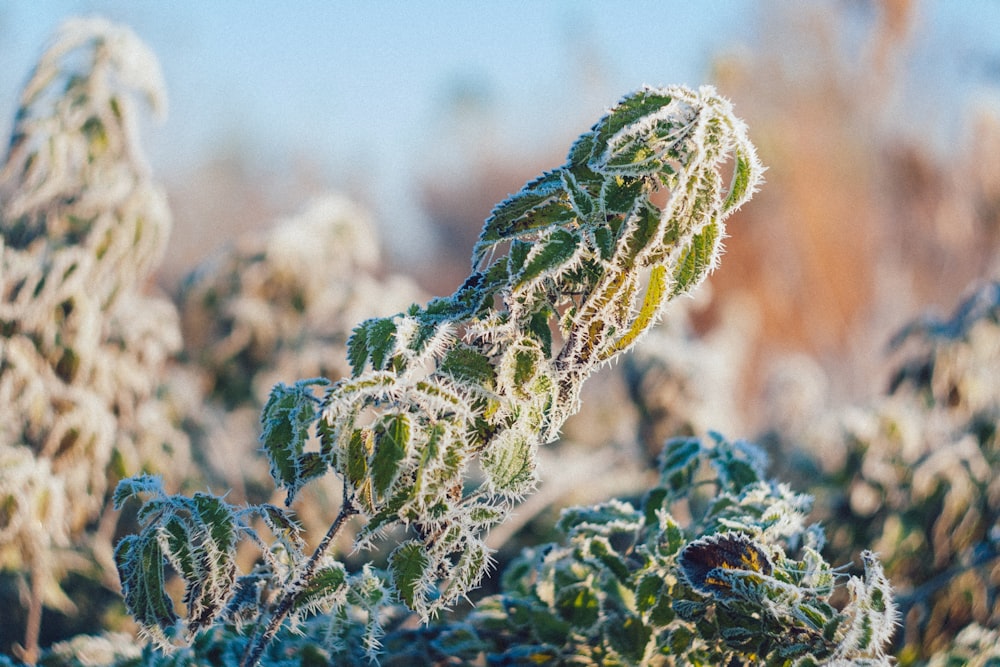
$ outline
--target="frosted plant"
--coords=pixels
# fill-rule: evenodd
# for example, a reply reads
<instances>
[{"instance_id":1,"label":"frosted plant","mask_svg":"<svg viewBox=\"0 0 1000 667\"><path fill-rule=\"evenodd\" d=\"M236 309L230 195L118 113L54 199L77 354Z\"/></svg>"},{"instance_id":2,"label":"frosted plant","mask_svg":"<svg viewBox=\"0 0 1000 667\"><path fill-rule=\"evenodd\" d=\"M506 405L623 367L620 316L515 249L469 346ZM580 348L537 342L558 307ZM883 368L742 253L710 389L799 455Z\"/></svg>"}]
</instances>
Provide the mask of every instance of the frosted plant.
<instances>
[{"instance_id":1,"label":"frosted plant","mask_svg":"<svg viewBox=\"0 0 1000 667\"><path fill-rule=\"evenodd\" d=\"M881 566L869 551L862 554L863 572L852 576L822 559L823 529L807 521L812 499L764 476L766 460L762 451L747 442L730 442L715 434L706 439L680 438L669 441L660 458L658 481L645 491L639 504L618 500L565 509L558 524L566 539L524 550L502 573L499 593L480 600L474 609L414 628L401 623L406 610L382 609L383 621L393 624L382 637L382 667L418 665L738 665L890 665L885 651L896 628L896 608ZM371 601L385 595L384 580L365 568L340 601L338 614L304 619L294 633L284 628L260 658L263 665L287 665L288 655L312 664L371 665L366 624L371 618ZM232 625L218 625L194 638L193 644L168 656L145 649L140 664L179 667L236 663L249 643ZM52 649L58 664L78 664L78 655L104 653L114 665L136 664L136 653L114 636L89 640L81 638ZM989 646L990 633L981 631L956 644L952 655L965 656Z\"/></svg>"},{"instance_id":2,"label":"frosted plant","mask_svg":"<svg viewBox=\"0 0 1000 667\"><path fill-rule=\"evenodd\" d=\"M117 556L127 607L146 632L164 646L175 640L191 640L219 619L249 623L253 635L244 662L253 665L286 621L294 623L316 610L344 608L351 594L371 604L366 645L377 649L379 603L400 602L426 620L469 594L491 565L483 533L506 517L512 502L530 492L536 483L535 454L539 445L555 439L565 419L577 409L581 384L596 369L632 346L656 321L665 302L697 286L718 262L726 217L751 196L762 171L742 124L713 89L670 88L640 90L621 101L571 148L566 164L537 178L493 211L474 250L472 274L450 298L438 298L392 317L367 320L356 328L347 347L352 376L333 382L317 379L275 386L261 416L262 442L275 483L286 492L289 507L304 484L331 472L343 482L343 504L330 529L307 558L291 512L264 505L237 507L204 493L193 498L166 495L158 482L146 476L121 482L116 497L119 504L135 496L148 499L140 510L142 531L119 542ZM382 575L351 577L327 550L351 517L364 519L355 546L370 549L392 529L405 528ZM243 537L259 544L264 555L259 570L239 576L234 562L235 544ZM163 589L166 561L184 578L186 618L181 618ZM255 516L265 519L275 540L269 543L251 524ZM727 164L733 171L728 183L719 172Z\"/></svg>"},{"instance_id":3,"label":"frosted plant","mask_svg":"<svg viewBox=\"0 0 1000 667\"><path fill-rule=\"evenodd\" d=\"M383 265L373 223L366 212L342 196L330 195L315 200L297 215L277 222L271 231L237 239L234 246L195 271L185 281L179 296L186 347L194 362L210 375L210 395L227 406L251 403L261 407L274 383L317 375L340 377L352 372L346 358L346 342L352 328L379 307L389 314L407 306L420 292L411 280L393 274L383 281L376 278Z\"/></svg>"},{"instance_id":4,"label":"frosted plant","mask_svg":"<svg viewBox=\"0 0 1000 667\"><path fill-rule=\"evenodd\" d=\"M27 83L20 102L5 163L0 170L0 404L6 417L0 428L0 564L5 569L30 573L26 658L34 658L42 603L66 609L72 606L57 585L66 568L80 559L67 549L87 545L100 563L113 573L111 541L115 514L107 512L108 487L125 475L144 470L184 474L188 445L162 392L160 377L168 357L180 347L177 314L169 302L139 292L159 259L171 224L163 194L150 180L136 142L136 97L143 97L155 110L163 106L162 85L154 58L131 32L99 20L74 20L63 25Z\"/></svg>"},{"instance_id":5,"label":"frosted plant","mask_svg":"<svg viewBox=\"0 0 1000 667\"><path fill-rule=\"evenodd\" d=\"M987 629L977 624L972 624L960 630L949 650L934 654L927 663L927 667L990 667L1000 662L1000 628Z\"/></svg>"},{"instance_id":6,"label":"frosted plant","mask_svg":"<svg viewBox=\"0 0 1000 667\"><path fill-rule=\"evenodd\" d=\"M760 664L767 665L889 665L885 650L897 624L890 586L873 554L863 553L864 576L848 577L822 559L823 531L805 521L811 499L763 477L763 452L745 442L731 443L714 434L707 443L691 437L671 440L662 454L660 483L647 491L640 506L615 500L594 506L565 509L559 522L567 540L528 550L504 572L501 593L485 599L462 621L386 637L390 664L442 664L452 655L466 664L480 664L487 655L490 664L708 665ZM846 592L847 603L839 611L830 601L836 589ZM693 513L685 527L674 517Z\"/></svg>"}]
</instances>

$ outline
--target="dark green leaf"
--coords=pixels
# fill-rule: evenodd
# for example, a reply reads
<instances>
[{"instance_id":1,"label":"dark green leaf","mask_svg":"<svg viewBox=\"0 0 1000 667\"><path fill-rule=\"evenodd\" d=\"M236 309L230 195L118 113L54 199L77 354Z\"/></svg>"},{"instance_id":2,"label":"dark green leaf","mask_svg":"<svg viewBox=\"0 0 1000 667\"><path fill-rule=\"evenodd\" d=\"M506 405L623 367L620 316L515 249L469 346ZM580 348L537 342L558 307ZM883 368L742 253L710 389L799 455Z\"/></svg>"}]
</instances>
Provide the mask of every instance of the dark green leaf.
<instances>
[{"instance_id":1,"label":"dark green leaf","mask_svg":"<svg viewBox=\"0 0 1000 667\"><path fill-rule=\"evenodd\" d=\"M409 447L410 435L410 421L404 414L389 415L376 427L375 436L375 450L371 460L371 476L374 493L383 498L400 473L400 463L405 459Z\"/></svg>"},{"instance_id":2,"label":"dark green leaf","mask_svg":"<svg viewBox=\"0 0 1000 667\"><path fill-rule=\"evenodd\" d=\"M517 277L517 286L522 285L535 279L542 275L557 271L560 268L576 254L581 240L577 234L565 229L557 229L545 240L538 243L523 269Z\"/></svg>"},{"instance_id":3,"label":"dark green leaf","mask_svg":"<svg viewBox=\"0 0 1000 667\"><path fill-rule=\"evenodd\" d=\"M490 388L494 385L495 377L495 370L489 359L477 349L467 345L460 344L450 348L441 363L440 371L458 380L465 380L474 385Z\"/></svg>"},{"instance_id":4,"label":"dark green leaf","mask_svg":"<svg viewBox=\"0 0 1000 667\"><path fill-rule=\"evenodd\" d=\"M418 605L422 606L422 599L428 586L428 569L430 562L423 543L411 540L400 544L391 554L389 560L389 568L397 593L404 604L411 609L416 609Z\"/></svg>"},{"instance_id":5,"label":"dark green leaf","mask_svg":"<svg viewBox=\"0 0 1000 667\"><path fill-rule=\"evenodd\" d=\"M115 551L115 560L121 582L125 604L133 618L154 637L164 641L173 635L178 619L171 600L164 590L164 557L157 538L147 532L139 536L130 535L120 540Z\"/></svg>"},{"instance_id":6,"label":"dark green leaf","mask_svg":"<svg viewBox=\"0 0 1000 667\"><path fill-rule=\"evenodd\" d=\"M558 590L556 595L555 606L557 612L562 619L570 623L578 631L589 629L598 621L600 610L599 602L595 592L589 584L576 584Z\"/></svg>"},{"instance_id":7,"label":"dark green leaf","mask_svg":"<svg viewBox=\"0 0 1000 667\"><path fill-rule=\"evenodd\" d=\"M652 630L639 619L631 615L613 615L605 625L605 636L612 647L630 662L634 664L639 663L642 659L646 648L652 636Z\"/></svg>"},{"instance_id":8,"label":"dark green leaf","mask_svg":"<svg viewBox=\"0 0 1000 667\"><path fill-rule=\"evenodd\" d=\"M293 607L297 610L305 610L310 611L317 610L325 601L343 594L347 579L347 574L343 564L336 562L317 569L306 585L295 599Z\"/></svg>"}]
</instances>

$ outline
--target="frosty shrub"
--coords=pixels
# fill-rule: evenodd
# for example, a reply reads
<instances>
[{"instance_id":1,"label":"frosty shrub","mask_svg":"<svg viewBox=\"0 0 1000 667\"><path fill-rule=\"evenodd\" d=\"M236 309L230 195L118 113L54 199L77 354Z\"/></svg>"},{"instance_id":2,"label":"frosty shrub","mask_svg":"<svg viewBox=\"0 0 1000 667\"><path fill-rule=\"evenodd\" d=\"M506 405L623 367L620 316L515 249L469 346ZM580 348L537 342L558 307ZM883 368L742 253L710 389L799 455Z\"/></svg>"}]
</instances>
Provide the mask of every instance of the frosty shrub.
<instances>
[{"instance_id":1,"label":"frosty shrub","mask_svg":"<svg viewBox=\"0 0 1000 667\"><path fill-rule=\"evenodd\" d=\"M163 193L150 179L136 141L137 97L159 110L165 102L156 59L131 32L96 19L66 22L31 76L21 98L6 159L0 171L0 331L0 404L4 418L0 424L0 566L26 576L29 604L25 654L30 661L36 651L42 604L66 610L73 606L58 585L68 568L85 567L87 550L113 581L112 542L116 513L109 511L109 491L120 478L141 471L166 473L173 479L186 473L187 442L161 386L165 362L181 346L177 314L168 300L143 295L141 288L160 258L171 222Z\"/></svg>"},{"instance_id":2,"label":"frosty shrub","mask_svg":"<svg viewBox=\"0 0 1000 667\"><path fill-rule=\"evenodd\" d=\"M947 647L960 631L973 621L994 629L1000 617L1000 443L996 429L1000 419L1000 283L990 282L975 290L948 320L925 318L906 328L893 342L899 360L890 387L890 395L870 412L858 414L846 424L847 455L844 468L830 481L847 492L834 519L842 535L837 539L841 546L871 544L885 555L887 571L899 590L904 623L902 661L926 657Z\"/></svg>"},{"instance_id":3,"label":"frosty shrub","mask_svg":"<svg viewBox=\"0 0 1000 667\"><path fill-rule=\"evenodd\" d=\"M419 628L406 627L406 608L386 606L378 612L386 628L379 662L385 667L416 665L817 665L889 665L884 650L895 628L896 613L889 584L871 552L862 553L863 574L853 577L822 559L823 529L807 521L812 499L764 476L766 458L760 449L746 442L730 442L715 434L706 439L680 438L669 441L660 456L659 481L635 504L619 500L565 509L558 524L566 539L525 550L502 574L499 593L482 599L469 613L448 615ZM383 602L385 580L371 569L360 572L339 608L342 615L305 618L294 632L284 627L261 656L262 665L283 665L293 655L297 664L371 665L365 622L373 599ZM83 656L99 656L99 664L189 667L206 664L236 664L250 640L232 625L219 624L169 655L137 647L121 635L77 639L54 646L41 664L84 665ZM989 648L990 632L968 633L952 651L955 656L976 656Z\"/></svg>"},{"instance_id":4,"label":"frosty shrub","mask_svg":"<svg viewBox=\"0 0 1000 667\"><path fill-rule=\"evenodd\" d=\"M355 328L346 350L352 376L333 382L321 378L274 386L261 417L261 440L275 484L286 492L286 509L267 504L234 505L212 495L170 496L157 478L145 475L122 481L115 494L118 505L139 497L141 531L120 541L116 554L127 606L146 634L162 647L197 641L200 633L222 623L250 636L243 663L255 664L283 626L296 627L315 612L326 612L334 634L338 623L364 627L360 644L375 656L385 609L399 603L426 621L471 593L491 565L483 533L506 518L512 502L531 492L536 483L535 458L537 447L556 438L564 420L578 408L580 386L593 371L629 348L655 323L664 303L696 287L718 262L726 217L751 196L762 172L743 125L711 87L696 91L677 87L640 90L621 101L571 148L566 164L537 178L493 211L474 250L472 274L451 297L435 299L394 316L367 320ZM303 486L330 473L343 484L343 503L326 533L310 552L291 507ZM393 545L383 570L368 566L350 574L328 547L349 521L362 520L354 545L364 551L389 541ZM261 559L252 571L240 573L235 557L236 545L247 540L260 547ZM180 614L164 588L168 564L184 581L184 609ZM719 172L727 165L733 172L727 183Z\"/></svg>"},{"instance_id":5,"label":"frosty shrub","mask_svg":"<svg viewBox=\"0 0 1000 667\"><path fill-rule=\"evenodd\" d=\"M896 591L903 622L896 652L901 664L914 664L949 649L961 630L974 622L994 630L1000 617L1000 445L997 438L1000 403L1000 282L987 282L966 298L950 318L924 317L910 324L893 340L889 392L872 404L833 412L816 403L820 413L807 413L790 420L771 435L777 447L787 452L787 475L808 479L810 491L819 498L817 515L828 527L827 557L847 560L868 547L878 551Z\"/></svg>"},{"instance_id":6,"label":"frosty shrub","mask_svg":"<svg viewBox=\"0 0 1000 667\"><path fill-rule=\"evenodd\" d=\"M370 215L342 196L328 195L311 202L300 214L279 221L267 232L237 239L234 246L204 264L185 279L179 298L186 349L193 363L209 376L209 396L227 408L248 404L263 405L274 383L312 376L339 378L352 372L346 357L347 336L358 322L376 315L370 311L381 308L387 315L405 307L420 295L418 289L410 279L394 275L379 280L382 258Z\"/></svg>"},{"instance_id":7,"label":"frosty shrub","mask_svg":"<svg viewBox=\"0 0 1000 667\"><path fill-rule=\"evenodd\" d=\"M646 492L640 505L614 500L596 506L568 508L558 524L567 541L529 549L503 573L501 594L486 598L461 622L400 633L386 638L387 664L445 664L451 655L475 665L488 655L490 664L703 665L764 664L773 665L890 664L884 650L895 629L895 610L888 582L873 554L863 553L864 577L849 577L824 561L819 552L824 540L822 528L806 522L812 499L764 477L765 458L761 450L745 442L730 443L716 434L707 442L688 437L670 440L661 456L660 483ZM830 602L838 585L846 592L847 602L839 611ZM674 516L688 516L685 526Z\"/></svg>"}]
</instances>

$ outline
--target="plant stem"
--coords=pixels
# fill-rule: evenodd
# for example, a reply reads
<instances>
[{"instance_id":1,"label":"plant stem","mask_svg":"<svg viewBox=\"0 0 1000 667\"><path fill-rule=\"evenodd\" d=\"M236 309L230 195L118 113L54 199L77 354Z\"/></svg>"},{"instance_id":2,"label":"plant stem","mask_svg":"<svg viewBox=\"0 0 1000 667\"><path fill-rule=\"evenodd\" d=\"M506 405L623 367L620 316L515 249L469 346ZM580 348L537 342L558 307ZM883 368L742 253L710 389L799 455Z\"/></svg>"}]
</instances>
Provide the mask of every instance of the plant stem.
<instances>
[{"instance_id":1,"label":"plant stem","mask_svg":"<svg viewBox=\"0 0 1000 667\"><path fill-rule=\"evenodd\" d=\"M42 618L42 577L38 566L30 568L30 599L26 622L23 654L21 658L27 665L33 665L37 662L39 645L40 629Z\"/></svg>"},{"instance_id":2,"label":"plant stem","mask_svg":"<svg viewBox=\"0 0 1000 667\"><path fill-rule=\"evenodd\" d=\"M299 595L307 588L323 556L348 519L358 513L357 509L347 497L346 485L344 502L338 515L293 584L285 589L265 629L257 633L248 645L240 667L256 667L264 651L276 635L285 619L291 612Z\"/></svg>"}]
</instances>

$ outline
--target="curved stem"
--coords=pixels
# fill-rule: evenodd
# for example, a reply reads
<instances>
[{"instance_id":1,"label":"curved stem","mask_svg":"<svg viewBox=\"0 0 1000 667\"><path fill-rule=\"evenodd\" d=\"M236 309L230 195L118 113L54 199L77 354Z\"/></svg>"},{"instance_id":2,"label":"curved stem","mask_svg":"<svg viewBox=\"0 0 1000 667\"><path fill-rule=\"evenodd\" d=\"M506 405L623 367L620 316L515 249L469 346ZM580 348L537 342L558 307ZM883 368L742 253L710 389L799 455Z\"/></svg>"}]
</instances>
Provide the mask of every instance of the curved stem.
<instances>
[{"instance_id":1,"label":"curved stem","mask_svg":"<svg viewBox=\"0 0 1000 667\"><path fill-rule=\"evenodd\" d=\"M291 612L301 592L306 589L325 553L348 519L358 513L357 507L347 498L346 486L343 506L338 515L293 584L285 588L266 627L257 633L248 645L241 664L242 667L256 667L264 651L277 634L282 624Z\"/></svg>"}]
</instances>

